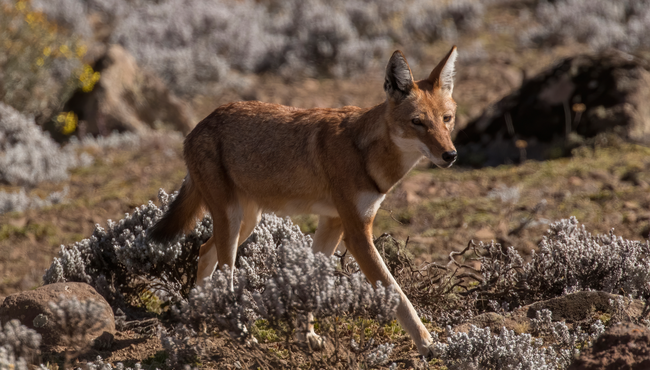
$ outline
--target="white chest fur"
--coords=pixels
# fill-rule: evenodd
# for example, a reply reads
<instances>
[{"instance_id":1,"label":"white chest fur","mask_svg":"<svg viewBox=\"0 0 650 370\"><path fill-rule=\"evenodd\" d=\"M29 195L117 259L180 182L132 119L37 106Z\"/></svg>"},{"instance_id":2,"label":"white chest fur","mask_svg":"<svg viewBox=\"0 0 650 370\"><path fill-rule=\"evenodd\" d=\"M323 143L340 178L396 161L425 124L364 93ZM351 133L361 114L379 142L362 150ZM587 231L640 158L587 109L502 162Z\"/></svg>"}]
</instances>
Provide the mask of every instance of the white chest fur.
<instances>
[{"instance_id":1,"label":"white chest fur","mask_svg":"<svg viewBox=\"0 0 650 370\"><path fill-rule=\"evenodd\" d=\"M371 218L375 215L384 199L386 195L376 192L361 192L357 197L356 204L358 213L363 220L367 220Z\"/></svg>"}]
</instances>

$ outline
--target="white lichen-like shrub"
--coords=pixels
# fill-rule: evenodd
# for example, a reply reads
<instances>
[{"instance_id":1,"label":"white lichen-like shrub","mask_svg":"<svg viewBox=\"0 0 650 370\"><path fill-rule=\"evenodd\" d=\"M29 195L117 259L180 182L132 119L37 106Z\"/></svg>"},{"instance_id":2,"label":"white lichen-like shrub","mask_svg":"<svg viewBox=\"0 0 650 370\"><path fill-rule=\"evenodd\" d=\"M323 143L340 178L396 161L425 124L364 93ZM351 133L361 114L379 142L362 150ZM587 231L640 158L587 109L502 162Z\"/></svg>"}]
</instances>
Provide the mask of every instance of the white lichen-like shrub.
<instances>
[{"instance_id":1,"label":"white lichen-like shrub","mask_svg":"<svg viewBox=\"0 0 650 370\"><path fill-rule=\"evenodd\" d=\"M62 25L72 31L76 34L86 39L92 37L92 30L89 22L85 20L86 14L86 8L82 2L75 0L59 0L55 1L41 0L33 0L31 3L32 7L36 10L46 14L50 20Z\"/></svg>"},{"instance_id":2,"label":"white lichen-like shrub","mask_svg":"<svg viewBox=\"0 0 650 370\"><path fill-rule=\"evenodd\" d=\"M562 295L564 291L596 290L614 294L631 295L636 298L650 298L650 241L642 242L624 239L615 235L613 231L606 235L593 235L586 231L585 225L580 225L575 216L552 224L540 243L538 252L534 252L529 263L523 268L528 288L538 292L542 298Z\"/></svg>"},{"instance_id":3,"label":"white lichen-like shrub","mask_svg":"<svg viewBox=\"0 0 650 370\"><path fill-rule=\"evenodd\" d=\"M477 369L534 370L538 369L557 370L566 369L580 352L578 348L584 348L592 343L605 329L601 321L597 320L591 327L589 333L583 332L579 326L573 331L568 328L564 322L552 322L550 310L537 311L537 318L531 321L533 334L546 336L553 342L546 345L542 339L533 337L526 333L518 335L504 327L498 336L492 334L490 328L478 328L472 325L468 333L458 332L453 332L451 327L447 327L448 335L446 343L437 343L434 349L449 369Z\"/></svg>"},{"instance_id":4,"label":"white lichen-like shrub","mask_svg":"<svg viewBox=\"0 0 650 370\"><path fill-rule=\"evenodd\" d=\"M580 353L579 348L584 348L589 345L606 330L601 320L596 320L591 326L589 332L583 332L579 325L572 331L568 328L564 322L552 322L552 311L545 309L536 312L536 318L531 319L531 331L534 335L551 337L554 341L553 345L557 354L556 364L561 368L567 368Z\"/></svg>"},{"instance_id":5,"label":"white lichen-like shrub","mask_svg":"<svg viewBox=\"0 0 650 370\"><path fill-rule=\"evenodd\" d=\"M52 321L57 333L61 335L62 340L69 346L79 351L91 345L97 332L102 329L107 327L110 323L104 313L104 307L92 299L81 301L75 297L68 297L60 296L59 300L55 302L49 302L49 307L52 313Z\"/></svg>"},{"instance_id":6,"label":"white lichen-like shrub","mask_svg":"<svg viewBox=\"0 0 650 370\"><path fill-rule=\"evenodd\" d=\"M553 298L571 292L586 290L595 290L615 294L630 295L634 298L650 298L650 241L643 242L627 240L617 236L611 231L606 235L591 235L575 217L552 223L539 245L539 251L534 251L529 262L525 262L513 246L506 249L495 243L480 246L481 252L481 271L485 282L482 287L509 304L512 308L535 301Z\"/></svg>"},{"instance_id":7,"label":"white lichen-like shrub","mask_svg":"<svg viewBox=\"0 0 650 370\"><path fill-rule=\"evenodd\" d=\"M366 361L369 367L375 367L388 364L389 359L391 354L396 344L388 343L378 345L373 351L372 351L366 355Z\"/></svg>"},{"instance_id":8,"label":"white lichen-like shrub","mask_svg":"<svg viewBox=\"0 0 650 370\"><path fill-rule=\"evenodd\" d=\"M346 76L363 71L380 59L383 64L395 42L418 49L416 43L441 39L454 40L460 32L476 29L482 22L483 7L480 1L466 0L442 3L424 0L391 1L345 0L274 0L266 1L244 0L163 0L154 2L115 0L106 1L90 0L37 0L34 5L51 18L82 35L87 35L89 29L88 20L79 13L100 13L113 30L110 41L121 44L143 65L153 70L167 82L172 89L181 94L195 94L210 83L236 83L233 72L273 72L288 77L297 75L320 76Z\"/></svg>"},{"instance_id":9,"label":"white lichen-like shrub","mask_svg":"<svg viewBox=\"0 0 650 370\"><path fill-rule=\"evenodd\" d=\"M168 195L162 189L158 195L164 207L159 208L151 202L135 209L134 214L126 214L124 219L114 222L109 220L105 229L97 224L92 235L88 238L68 246L62 246L60 251L43 277L45 284L69 281L88 283L107 299L112 306L121 307L137 304L143 289L154 292L165 300L173 302L178 301L188 294L194 283L197 268L196 259L200 245L206 241L212 233L211 219L207 217L198 222L192 231L178 238L175 242L165 245L147 242L146 230L160 218L175 195Z\"/></svg>"},{"instance_id":10,"label":"white lichen-like shrub","mask_svg":"<svg viewBox=\"0 0 650 370\"><path fill-rule=\"evenodd\" d=\"M41 341L41 335L34 330L22 325L19 321L14 319L4 324L4 328L0 332L0 369L7 369L28 370L28 362L33 362L36 358L38 354Z\"/></svg>"},{"instance_id":11,"label":"white lichen-like shrub","mask_svg":"<svg viewBox=\"0 0 650 370\"><path fill-rule=\"evenodd\" d=\"M125 367L121 362L116 363L114 367L111 363L106 363L101 356L97 356L96 361L89 361L85 363L80 367L77 367L76 370L142 370L142 366L140 363L136 363L133 368L129 367Z\"/></svg>"},{"instance_id":12,"label":"white lichen-like shrub","mask_svg":"<svg viewBox=\"0 0 650 370\"><path fill-rule=\"evenodd\" d=\"M533 13L540 25L525 32L522 38L523 45L545 45L552 46L570 41L577 41L587 44L596 50L602 50L610 47L621 49L628 52L650 47L650 42L647 37L650 30L650 8L646 0L620 0L616 1L600 0L559 0L555 1L541 1Z\"/></svg>"},{"instance_id":13,"label":"white lichen-like shrub","mask_svg":"<svg viewBox=\"0 0 650 370\"><path fill-rule=\"evenodd\" d=\"M282 219L272 215L264 215L248 242L243 246L239 261L240 268L235 269L233 284L234 292L230 291L229 272L219 270L201 287L193 289L187 302L182 304L178 315L195 330L205 325L210 328L227 331L240 336L248 335L244 326L252 324L256 319L266 319L271 325L288 324L291 329L298 316L312 313L316 319L337 316L366 317L382 322L393 320L399 300L399 294L391 287L372 287L360 272L349 276L336 273L336 260L319 253L313 253L311 249L311 238L304 236L289 219Z\"/></svg>"},{"instance_id":14,"label":"white lichen-like shrub","mask_svg":"<svg viewBox=\"0 0 650 370\"><path fill-rule=\"evenodd\" d=\"M288 219L265 215L248 240L241 248L234 280L235 293L230 293L230 283L227 272L217 271L204 287L189 291L193 287L197 268L196 259L200 247L212 234L212 223L210 217L203 218L192 231L167 246L147 241L146 232L162 215L173 197L161 190L159 194L163 207L159 208L152 203L139 207L117 223L109 220L106 229L97 225L91 237L63 248L43 277L45 284L69 281L85 282L91 285L114 306L125 307L137 303L143 288L153 293L166 302L182 302L182 317L197 325L201 322L241 334L243 324L250 324L255 318L263 318L273 322L291 322L298 314L312 312L317 317L347 314L373 317L379 321L392 319L399 297L393 288L380 286L375 289L365 281L363 275L357 274L347 277L337 275L335 262L321 254L313 254L310 249L311 241Z\"/></svg>"},{"instance_id":15,"label":"white lichen-like shrub","mask_svg":"<svg viewBox=\"0 0 650 370\"><path fill-rule=\"evenodd\" d=\"M0 214L11 212L22 212L29 209L36 209L50 206L55 204L59 204L64 201L68 191L67 187L63 191L57 192L52 192L44 199L37 196L29 196L23 187L18 192L12 193L8 193L4 191L0 191Z\"/></svg>"},{"instance_id":16,"label":"white lichen-like shrub","mask_svg":"<svg viewBox=\"0 0 650 370\"><path fill-rule=\"evenodd\" d=\"M498 336L492 334L489 328L479 328L472 325L468 333L454 332L448 327L449 334L446 343L436 343L434 349L439 357L444 360L449 369L478 369L489 368L509 370L519 369L524 370L555 370L554 361L556 357L552 348L543 348L541 339L535 339L529 334L515 335L514 331L503 328Z\"/></svg>"},{"instance_id":17,"label":"white lichen-like shrub","mask_svg":"<svg viewBox=\"0 0 650 370\"><path fill-rule=\"evenodd\" d=\"M33 119L26 117L13 108L0 102L0 183L6 183L14 185L32 186L45 181L60 181L68 178L68 170L77 166L79 162L76 154L72 149L62 148L37 126Z\"/></svg>"},{"instance_id":18,"label":"white lichen-like shrub","mask_svg":"<svg viewBox=\"0 0 650 370\"><path fill-rule=\"evenodd\" d=\"M263 215L262 219L240 251L231 286L229 269L217 270L212 277L192 290L187 301L183 301L175 311L181 323L171 333L161 332L162 342L170 356L170 362L175 365L182 364L183 358L201 355L201 346L190 346L187 341L200 333L225 332L238 341L251 341L250 329L258 319L262 319L281 336L290 337L303 329L305 317L310 313L318 320L327 320L335 317L358 318L371 318L381 324L394 319L400 296L393 287L371 286L361 273L345 274L338 273L336 259L311 251L311 238L302 234L297 226L293 225L289 219L284 219L271 215ZM369 346L363 350L369 350L367 362L379 365L388 361L393 346Z\"/></svg>"},{"instance_id":19,"label":"white lichen-like shrub","mask_svg":"<svg viewBox=\"0 0 650 370\"><path fill-rule=\"evenodd\" d=\"M5 370L28 370L29 368L26 360L22 357L16 358L15 355L4 347L0 347L0 369Z\"/></svg>"}]
</instances>

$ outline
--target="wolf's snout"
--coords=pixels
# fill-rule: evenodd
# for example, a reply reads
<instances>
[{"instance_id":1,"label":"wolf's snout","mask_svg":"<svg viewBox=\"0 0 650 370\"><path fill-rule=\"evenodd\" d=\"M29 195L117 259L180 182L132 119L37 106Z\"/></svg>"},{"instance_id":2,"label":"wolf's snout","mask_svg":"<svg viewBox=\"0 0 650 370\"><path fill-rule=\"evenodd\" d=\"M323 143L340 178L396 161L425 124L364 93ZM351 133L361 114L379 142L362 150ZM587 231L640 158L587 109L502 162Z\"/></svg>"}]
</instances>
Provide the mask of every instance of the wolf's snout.
<instances>
[{"instance_id":1,"label":"wolf's snout","mask_svg":"<svg viewBox=\"0 0 650 370\"><path fill-rule=\"evenodd\" d=\"M442 154L442 158L445 162L449 163L454 162L457 158L457 152L455 151L447 151Z\"/></svg>"}]
</instances>

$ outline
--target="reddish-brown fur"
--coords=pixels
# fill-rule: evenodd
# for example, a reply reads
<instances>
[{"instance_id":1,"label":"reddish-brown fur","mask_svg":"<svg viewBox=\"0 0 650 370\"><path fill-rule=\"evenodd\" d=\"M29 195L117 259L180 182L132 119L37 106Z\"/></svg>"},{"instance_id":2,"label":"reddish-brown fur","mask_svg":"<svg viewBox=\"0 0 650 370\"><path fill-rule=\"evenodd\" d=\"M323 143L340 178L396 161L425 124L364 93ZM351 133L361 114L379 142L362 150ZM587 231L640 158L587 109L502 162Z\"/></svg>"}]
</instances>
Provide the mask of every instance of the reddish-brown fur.
<instances>
[{"instance_id":1,"label":"reddish-brown fur","mask_svg":"<svg viewBox=\"0 0 650 370\"><path fill-rule=\"evenodd\" d=\"M179 195L161 221L153 227L150 236L153 240L166 240L190 225L203 206L211 213L214 223L214 235L200 250L198 282L211 275L217 264L233 266L237 248L251 233L262 212L294 213L315 213L321 215L318 229L314 238L314 250L332 255L342 236L349 251L371 283L396 284L373 245L372 224L378 207L384 196L424 154L441 167L450 167L456 154L450 135L453 128L456 105L451 96L453 85L453 65L456 55L455 46L425 80L414 82L408 65L400 52L394 53L388 65L386 82L387 100L371 108L346 107L334 109L301 109L259 102L237 102L221 106L199 123L185 139L184 152L188 173ZM422 354L428 354L431 339L404 293L397 315L400 322L415 341Z\"/></svg>"}]
</instances>

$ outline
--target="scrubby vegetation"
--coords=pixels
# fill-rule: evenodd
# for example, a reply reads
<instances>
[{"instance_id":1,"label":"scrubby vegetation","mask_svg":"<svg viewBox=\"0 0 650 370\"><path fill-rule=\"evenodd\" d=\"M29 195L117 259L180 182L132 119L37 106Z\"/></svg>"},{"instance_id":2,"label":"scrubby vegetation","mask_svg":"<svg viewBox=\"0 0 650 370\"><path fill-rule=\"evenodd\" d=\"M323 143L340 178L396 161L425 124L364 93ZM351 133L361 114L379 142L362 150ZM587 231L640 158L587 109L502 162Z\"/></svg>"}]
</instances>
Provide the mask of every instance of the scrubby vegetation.
<instances>
[{"instance_id":1,"label":"scrubby vegetation","mask_svg":"<svg viewBox=\"0 0 650 370\"><path fill-rule=\"evenodd\" d=\"M68 247L63 247L59 256L47 271L43 279L45 283L53 283L63 281L75 281L88 283L100 292L109 302L117 307L124 309L129 305L138 305L139 294L142 290L161 291L170 302L177 302L189 293L190 288L194 285L193 277L197 271L194 261L201 244L207 240L211 234L211 220L206 218L198 224L194 231L182 237L172 245L165 246L146 243L146 230L161 216L163 211L151 203L138 208L132 214L117 222L109 221L106 229L97 225L92 236ZM163 204L167 204L169 196L163 191L160 195Z\"/></svg>"},{"instance_id":2,"label":"scrubby vegetation","mask_svg":"<svg viewBox=\"0 0 650 370\"><path fill-rule=\"evenodd\" d=\"M17 320L12 320L4 324L4 330L0 332L0 366L4 369L9 369L14 368L18 370L28 370L28 364L36 360L39 353L39 348L41 341L41 336L32 329L30 329L23 325Z\"/></svg>"},{"instance_id":3,"label":"scrubby vegetation","mask_svg":"<svg viewBox=\"0 0 650 370\"><path fill-rule=\"evenodd\" d=\"M206 285L190 290L198 248L211 234L209 216L199 222L194 230L170 246L146 243L146 229L161 216L171 197L161 191L163 210L150 203L118 222L109 221L108 231L98 226L92 237L63 249L44 277L46 283L61 281L82 281L91 284L113 304L124 309L134 317L143 314L142 291L150 291L162 302L161 307L173 306L165 321L161 339L168 354L168 364L178 366L195 361L210 361L211 355L203 340L222 337L239 353L243 362L263 367L282 366L285 360L294 366L306 362L320 367L354 363L376 366L387 363L392 347L379 332L389 330L399 298L391 288L372 288L358 271L358 267L340 256L330 259L310 251L311 240L288 220L266 215L240 250L231 291L228 270L217 271ZM441 326L459 323L480 313L494 310L507 311L525 304L562 295L572 291L598 289L647 299L648 244L625 240L614 235L591 235L573 218L552 224L540 245L540 251L526 263L514 248L503 249L497 244L470 246L464 252L452 254L446 266L434 264L418 268L399 242L384 236L375 241L389 267L418 310L433 324ZM449 326L446 344L438 345L439 355L449 366L461 368L487 366L514 368L520 363L547 368L567 368L577 348L585 346L604 330L597 321L588 333L551 321L550 313L545 311L533 323L533 335L553 338L550 343L504 329L497 338L487 329L474 328L468 333L454 333ZM306 315L311 312L317 321L320 334L334 346L320 355L293 338L304 330ZM280 344L289 357L280 356L260 345L268 340ZM468 263L472 255L481 262L479 269L473 269Z\"/></svg>"},{"instance_id":4,"label":"scrubby vegetation","mask_svg":"<svg viewBox=\"0 0 650 370\"><path fill-rule=\"evenodd\" d=\"M132 330L139 340L158 331L156 366L164 367L315 368L564 368L600 333L610 317L598 314L582 327L552 320L550 311L539 311L529 326L515 330L472 327L466 333L456 328L485 313L509 314L518 307L582 290L603 291L641 300L649 299L650 244L630 239L648 237L648 149L600 137L574 151L575 158L473 171L434 172L421 166L416 169L417 181L428 181L419 190L400 185L382 207L374 231L393 231L395 236L381 235L375 241L378 251L438 342L438 358L428 361L415 357L411 342L393 318L397 298L391 287L372 287L345 253L330 258L310 252L311 239L289 220L267 215L239 251L232 291L227 273L218 270L203 288L193 288L198 248L213 233L209 216L200 220L192 231L168 245L147 244L145 231L160 217L172 196L160 191L161 208L151 202L158 187L175 188L183 177L179 136L123 134L58 144L42 132L42 125L68 136L79 124L76 114L61 110L73 92L91 92L102 74L94 70L98 55L86 55L91 48L118 42L137 58L139 64L159 74L175 92L189 99L218 89L239 91L252 74L275 78L283 85L305 85L303 94L311 94L333 80L346 81L381 67L392 49L404 49L414 70L444 43L461 42L459 67L459 115L486 106L493 96L477 105L474 87L461 81L481 77L481 64L502 80L517 81L511 69L524 71L558 45L600 50L612 47L636 54L646 48L650 9L638 0L613 2L589 0L528 1L355 1L115 0L0 0L0 184L0 240L9 252L0 253L5 293L38 285L42 266L55 253L50 246L65 243L43 277L44 282L79 281L90 284L112 304L122 329L146 322L149 332ZM24 369L37 362L38 335L12 320L0 334L0 368ZM71 339L70 345L80 354L97 307L73 300L53 303L60 331ZM26 246L39 249L28 266L37 283L12 273L13 252ZM326 343L320 353L304 343L307 313L314 314L316 330ZM85 369L125 369L126 365L86 355ZM357 102L346 95L360 93L334 86L340 102ZM480 230L485 241L460 250ZM573 215L605 235L592 235ZM257 94L240 94L231 99L260 99ZM42 208L44 219L35 218L34 208Z\"/></svg>"},{"instance_id":5,"label":"scrubby vegetation","mask_svg":"<svg viewBox=\"0 0 650 370\"><path fill-rule=\"evenodd\" d=\"M505 250L497 244L482 245L481 269L487 286L495 288L494 294L512 306L519 306L577 291L594 290L646 299L650 298L650 288L647 283L650 279L650 241L643 242L626 240L615 235L612 230L608 235L593 235L585 230L584 225L579 225L576 217L552 224L540 243L538 252L533 251L530 261L526 262L512 246Z\"/></svg>"},{"instance_id":6,"label":"scrubby vegetation","mask_svg":"<svg viewBox=\"0 0 650 370\"><path fill-rule=\"evenodd\" d=\"M625 0L613 2L605 0L566 0L562 1L541 1L532 14L540 25L527 31L522 38L522 43L529 45L550 46L572 41L576 41L587 44L595 50L601 50L609 48L617 48L627 52L634 52L641 48L648 50L650 44L646 36L650 30L650 8L645 0Z\"/></svg>"},{"instance_id":7,"label":"scrubby vegetation","mask_svg":"<svg viewBox=\"0 0 650 370\"><path fill-rule=\"evenodd\" d=\"M588 345L604 332L605 328L600 320L596 321L590 329L590 333L584 333L578 328L572 332L563 322L553 323L551 319L551 312L547 310L537 311L537 319L533 319L534 332L537 336L550 334L552 343L544 343L543 339L534 337L529 334L515 334L514 331L503 328L498 336L493 335L489 328L478 328L472 325L468 333L452 331L451 327L447 327L448 335L446 344L440 343L435 347L449 369L482 369L486 368L505 369L566 369L580 352L578 349Z\"/></svg>"},{"instance_id":8,"label":"scrubby vegetation","mask_svg":"<svg viewBox=\"0 0 650 370\"><path fill-rule=\"evenodd\" d=\"M60 181L67 178L69 169L78 165L79 161L76 153L68 148L62 148L37 126L34 120L26 117L10 106L0 103L0 149L4 154L0 159L0 182L16 185L33 186L44 181Z\"/></svg>"},{"instance_id":9,"label":"scrubby vegetation","mask_svg":"<svg viewBox=\"0 0 650 370\"><path fill-rule=\"evenodd\" d=\"M44 124L57 115L76 89L80 88L92 90L99 77L88 64L84 63L83 59L88 47L79 36L66 31L56 24L53 19L49 19L50 15L34 9L31 2L26 0L17 1L3 0L0 4L0 102L9 105L21 112L37 118L39 124ZM65 127L59 123L58 129L65 132ZM57 8L56 4L48 9Z\"/></svg>"},{"instance_id":10,"label":"scrubby vegetation","mask_svg":"<svg viewBox=\"0 0 650 370\"><path fill-rule=\"evenodd\" d=\"M88 35L90 26L82 15L99 11L112 27L111 41L122 45L136 57L140 63L154 70L177 92L187 95L203 92L208 82L237 83L231 74L238 72L275 72L287 77L304 76L334 76L341 77L362 72L388 53L395 42L407 46L439 39L454 40L460 31L475 29L480 25L483 6L477 2L465 0L445 5L429 1L411 0L403 2L379 1L239 1L223 0L218 2L202 0L185 1L167 0L154 3L113 1L109 4L98 1L67 0L53 5L46 1L35 2L35 7L43 11L51 18L83 35Z\"/></svg>"}]
</instances>

